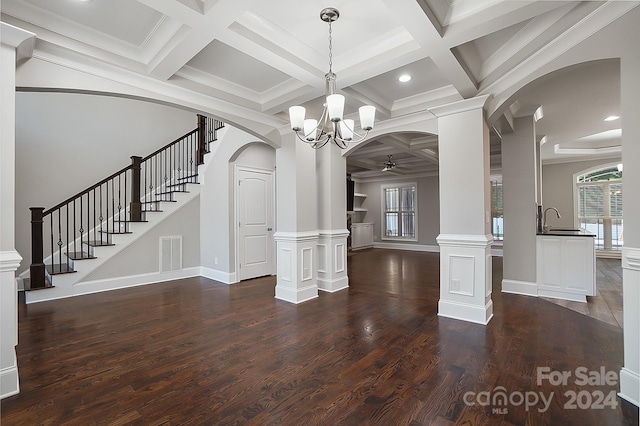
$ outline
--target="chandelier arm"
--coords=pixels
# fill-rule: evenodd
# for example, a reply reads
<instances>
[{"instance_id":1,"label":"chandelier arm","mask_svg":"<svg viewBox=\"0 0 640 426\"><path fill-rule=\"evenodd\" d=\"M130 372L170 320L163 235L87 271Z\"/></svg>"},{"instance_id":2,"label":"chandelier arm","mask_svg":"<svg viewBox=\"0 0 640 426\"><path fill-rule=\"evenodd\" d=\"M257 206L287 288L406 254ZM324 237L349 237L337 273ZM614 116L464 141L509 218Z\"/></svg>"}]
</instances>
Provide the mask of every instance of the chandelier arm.
<instances>
[{"instance_id":1,"label":"chandelier arm","mask_svg":"<svg viewBox=\"0 0 640 426\"><path fill-rule=\"evenodd\" d=\"M350 142L353 143L357 143L363 141L368 135L369 131L365 131L365 134L359 134L355 132L353 132L355 137L350 140L345 140L340 137L336 136L335 139L340 141L346 144Z\"/></svg>"},{"instance_id":2,"label":"chandelier arm","mask_svg":"<svg viewBox=\"0 0 640 426\"><path fill-rule=\"evenodd\" d=\"M328 136L324 141L318 142L314 142L309 145L314 149L319 149L323 147L329 142L330 138Z\"/></svg>"},{"instance_id":3,"label":"chandelier arm","mask_svg":"<svg viewBox=\"0 0 640 426\"><path fill-rule=\"evenodd\" d=\"M307 140L303 132L301 137L301 133L300 131L296 131L295 133L298 139L303 142L311 145L319 142L323 142L326 143L330 138L331 140L331 135L323 132L317 137L312 140Z\"/></svg>"}]
</instances>

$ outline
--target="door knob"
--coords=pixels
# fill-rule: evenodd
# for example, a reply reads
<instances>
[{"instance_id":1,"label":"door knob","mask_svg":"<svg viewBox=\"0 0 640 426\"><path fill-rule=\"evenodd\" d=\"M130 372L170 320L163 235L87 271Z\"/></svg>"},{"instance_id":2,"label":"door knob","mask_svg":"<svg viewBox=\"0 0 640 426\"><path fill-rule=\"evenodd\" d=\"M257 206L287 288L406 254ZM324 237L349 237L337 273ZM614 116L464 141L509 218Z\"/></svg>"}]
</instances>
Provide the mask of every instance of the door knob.
<instances>
[{"instance_id":1,"label":"door knob","mask_svg":"<svg viewBox=\"0 0 640 426\"><path fill-rule=\"evenodd\" d=\"M267 231L272 231L272 228L267 228Z\"/></svg>"}]
</instances>

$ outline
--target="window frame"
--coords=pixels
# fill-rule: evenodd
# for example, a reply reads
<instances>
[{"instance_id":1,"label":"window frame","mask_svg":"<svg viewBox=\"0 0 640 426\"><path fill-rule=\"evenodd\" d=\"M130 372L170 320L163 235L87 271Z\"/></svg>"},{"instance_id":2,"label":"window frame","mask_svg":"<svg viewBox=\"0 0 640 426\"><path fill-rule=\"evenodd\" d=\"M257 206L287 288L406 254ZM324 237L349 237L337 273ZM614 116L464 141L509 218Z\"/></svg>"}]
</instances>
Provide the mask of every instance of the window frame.
<instances>
[{"instance_id":1,"label":"window frame","mask_svg":"<svg viewBox=\"0 0 640 426\"><path fill-rule=\"evenodd\" d=\"M418 187L417 182L413 181L414 182L400 182L384 184L381 185L381 198L380 202L381 214L381 224L380 228L381 232L381 240L392 241L418 242L418 221L418 205L419 201L418 192ZM413 225L414 229L414 237L392 236L387 236L386 221L386 202L385 191L388 189L397 189L401 190L403 188L414 188L414 209L412 210L414 215ZM401 228L401 222L399 219L399 232ZM398 213L404 212L399 208Z\"/></svg>"},{"instance_id":2,"label":"window frame","mask_svg":"<svg viewBox=\"0 0 640 426\"><path fill-rule=\"evenodd\" d=\"M620 253L622 248L623 220L623 216L612 215L611 190L611 185L620 185L624 186L622 173L619 178L608 179L582 180L585 176L594 174L600 172L602 176L607 176L601 172L609 170L614 170L608 173L615 174L617 163L608 163L600 165L574 173L573 178L573 193L574 223L576 227L584 227L583 223L587 221L596 221L597 230L595 240L597 252ZM581 204L580 189L589 186L602 187L602 215L580 215ZM605 220L616 227L616 232L611 228L609 234L612 240L607 243L603 238L606 234L604 228L602 234L599 232L600 226L604 227ZM620 188L622 201L624 197L622 188ZM593 229L587 228L588 231L593 232ZM611 244L611 248L606 247Z\"/></svg>"}]
</instances>

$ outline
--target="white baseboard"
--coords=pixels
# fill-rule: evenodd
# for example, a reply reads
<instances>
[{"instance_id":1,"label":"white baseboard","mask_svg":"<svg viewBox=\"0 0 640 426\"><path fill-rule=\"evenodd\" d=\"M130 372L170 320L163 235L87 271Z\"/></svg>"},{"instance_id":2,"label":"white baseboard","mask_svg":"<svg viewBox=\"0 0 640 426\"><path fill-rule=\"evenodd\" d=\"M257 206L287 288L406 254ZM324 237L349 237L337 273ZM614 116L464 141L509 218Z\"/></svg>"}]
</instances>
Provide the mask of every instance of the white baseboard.
<instances>
[{"instance_id":1,"label":"white baseboard","mask_svg":"<svg viewBox=\"0 0 640 426\"><path fill-rule=\"evenodd\" d=\"M217 281L222 283L229 284L234 284L238 282L237 276L235 272L226 272L206 267L200 267L200 276Z\"/></svg>"},{"instance_id":2,"label":"white baseboard","mask_svg":"<svg viewBox=\"0 0 640 426\"><path fill-rule=\"evenodd\" d=\"M408 244L406 243L381 242L374 242L373 248L391 249L400 250L416 251L425 252L440 252L439 246L435 245Z\"/></svg>"},{"instance_id":3,"label":"white baseboard","mask_svg":"<svg viewBox=\"0 0 640 426\"><path fill-rule=\"evenodd\" d=\"M15 359L14 355L14 365L0 370L0 400L5 398L19 393L19 382L18 371Z\"/></svg>"},{"instance_id":4,"label":"white baseboard","mask_svg":"<svg viewBox=\"0 0 640 426\"><path fill-rule=\"evenodd\" d=\"M440 253L440 247L436 245L409 244L405 243L381 242L374 242L373 248L402 250ZM495 247L497 248L492 248L491 252L492 256L503 257L503 251L502 246Z\"/></svg>"},{"instance_id":5,"label":"white baseboard","mask_svg":"<svg viewBox=\"0 0 640 426\"><path fill-rule=\"evenodd\" d=\"M620 372L620 391L618 394L620 397L633 404L640 407L640 375L629 370L623 367Z\"/></svg>"},{"instance_id":6,"label":"white baseboard","mask_svg":"<svg viewBox=\"0 0 640 426\"><path fill-rule=\"evenodd\" d=\"M510 293L531 296L538 297L538 287L536 283L514 280L502 279L502 293Z\"/></svg>"},{"instance_id":7,"label":"white baseboard","mask_svg":"<svg viewBox=\"0 0 640 426\"><path fill-rule=\"evenodd\" d=\"M587 303L586 295L577 294L545 289L541 288L538 288L538 297L544 297L572 301L584 303Z\"/></svg>"},{"instance_id":8,"label":"white baseboard","mask_svg":"<svg viewBox=\"0 0 640 426\"><path fill-rule=\"evenodd\" d=\"M74 284L71 288L67 287L54 287L50 289L26 292L26 304L34 303L65 298L125 288L152 284L179 279L200 276L200 267L193 267L180 270L161 273L157 272L89 281L85 281Z\"/></svg>"}]
</instances>

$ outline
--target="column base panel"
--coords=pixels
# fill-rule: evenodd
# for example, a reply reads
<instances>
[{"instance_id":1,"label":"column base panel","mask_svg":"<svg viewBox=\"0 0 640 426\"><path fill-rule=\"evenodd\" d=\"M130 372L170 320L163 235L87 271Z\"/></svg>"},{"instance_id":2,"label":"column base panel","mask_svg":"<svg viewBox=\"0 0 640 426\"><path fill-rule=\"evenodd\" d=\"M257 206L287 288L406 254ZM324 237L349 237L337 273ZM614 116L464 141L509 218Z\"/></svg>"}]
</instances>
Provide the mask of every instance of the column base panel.
<instances>
[{"instance_id":1,"label":"column base panel","mask_svg":"<svg viewBox=\"0 0 640 426\"><path fill-rule=\"evenodd\" d=\"M485 306L479 306L444 300L440 300L438 303L438 316L450 318L485 325L487 325L493 316L493 304L491 299Z\"/></svg>"},{"instance_id":2,"label":"column base panel","mask_svg":"<svg viewBox=\"0 0 640 426\"><path fill-rule=\"evenodd\" d=\"M349 287L349 282L348 277L343 277L331 280L319 278L317 279L318 289L319 290L332 293L346 289Z\"/></svg>"},{"instance_id":3,"label":"column base panel","mask_svg":"<svg viewBox=\"0 0 640 426\"><path fill-rule=\"evenodd\" d=\"M619 397L633 404L637 407L640 406L640 375L629 370L623 367L620 372L620 391L618 394Z\"/></svg>"},{"instance_id":4,"label":"column base panel","mask_svg":"<svg viewBox=\"0 0 640 426\"><path fill-rule=\"evenodd\" d=\"M292 303L296 304L300 303L317 298L318 296L318 287L314 285L305 288L295 289L286 288L281 286L276 286L275 291L275 298L281 300Z\"/></svg>"},{"instance_id":5,"label":"column base panel","mask_svg":"<svg viewBox=\"0 0 640 426\"><path fill-rule=\"evenodd\" d=\"M10 396L18 394L20 392L19 385L19 376L17 367L16 365L3 369L0 373L0 400Z\"/></svg>"}]
</instances>

